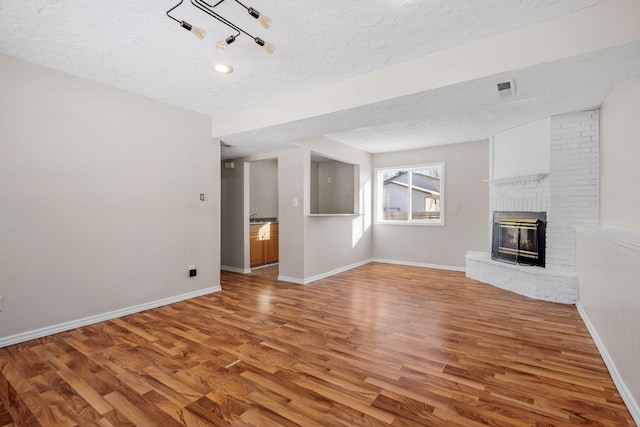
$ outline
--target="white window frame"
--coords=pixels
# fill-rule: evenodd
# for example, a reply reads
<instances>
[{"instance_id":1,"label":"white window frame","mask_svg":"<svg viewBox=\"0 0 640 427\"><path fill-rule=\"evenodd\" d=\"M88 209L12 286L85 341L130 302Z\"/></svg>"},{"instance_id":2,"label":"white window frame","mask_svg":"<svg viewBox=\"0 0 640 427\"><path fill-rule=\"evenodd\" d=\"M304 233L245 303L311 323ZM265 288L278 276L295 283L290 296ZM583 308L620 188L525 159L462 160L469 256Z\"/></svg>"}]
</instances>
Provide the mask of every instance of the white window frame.
<instances>
[{"instance_id":1,"label":"white window frame","mask_svg":"<svg viewBox=\"0 0 640 427\"><path fill-rule=\"evenodd\" d=\"M424 226L444 226L445 222L445 165L443 161L436 163L432 163L413 165L406 165L378 168L373 169L376 183L375 188L374 208L375 212L375 223L382 225L402 225L413 226L417 225ZM381 174L400 170L410 172L433 167L440 167L440 219L419 219L397 220L390 220L384 219L383 204L383 187L384 181ZM412 209L411 191L408 191L408 210L410 216Z\"/></svg>"}]
</instances>

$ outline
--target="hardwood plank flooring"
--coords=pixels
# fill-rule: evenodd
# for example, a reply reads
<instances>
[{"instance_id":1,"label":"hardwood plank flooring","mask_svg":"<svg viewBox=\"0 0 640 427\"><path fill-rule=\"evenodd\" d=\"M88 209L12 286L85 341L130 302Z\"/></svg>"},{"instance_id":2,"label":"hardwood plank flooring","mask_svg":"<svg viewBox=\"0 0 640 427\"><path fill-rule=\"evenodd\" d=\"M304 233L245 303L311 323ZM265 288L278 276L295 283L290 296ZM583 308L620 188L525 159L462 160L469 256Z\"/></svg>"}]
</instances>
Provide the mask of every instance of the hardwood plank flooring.
<instances>
[{"instance_id":1,"label":"hardwood plank flooring","mask_svg":"<svg viewBox=\"0 0 640 427\"><path fill-rule=\"evenodd\" d=\"M221 273L222 292L209 295L0 349L0 426L396 426L631 426L635 425L575 307L533 300L465 278L463 273L373 263L305 286L286 284L267 276Z\"/></svg>"}]
</instances>

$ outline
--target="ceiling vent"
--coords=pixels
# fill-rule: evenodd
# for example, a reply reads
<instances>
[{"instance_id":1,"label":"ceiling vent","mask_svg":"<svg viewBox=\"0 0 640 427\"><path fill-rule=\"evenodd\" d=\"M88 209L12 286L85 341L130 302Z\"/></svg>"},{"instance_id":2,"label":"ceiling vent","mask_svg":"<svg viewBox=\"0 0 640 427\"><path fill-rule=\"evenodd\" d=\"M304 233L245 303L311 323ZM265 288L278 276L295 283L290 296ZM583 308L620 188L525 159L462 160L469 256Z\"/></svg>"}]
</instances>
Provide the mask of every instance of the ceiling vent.
<instances>
[{"instance_id":1,"label":"ceiling vent","mask_svg":"<svg viewBox=\"0 0 640 427\"><path fill-rule=\"evenodd\" d=\"M508 81L499 82L496 84L497 88L497 94L498 98L507 98L515 96L515 83L513 79Z\"/></svg>"}]
</instances>

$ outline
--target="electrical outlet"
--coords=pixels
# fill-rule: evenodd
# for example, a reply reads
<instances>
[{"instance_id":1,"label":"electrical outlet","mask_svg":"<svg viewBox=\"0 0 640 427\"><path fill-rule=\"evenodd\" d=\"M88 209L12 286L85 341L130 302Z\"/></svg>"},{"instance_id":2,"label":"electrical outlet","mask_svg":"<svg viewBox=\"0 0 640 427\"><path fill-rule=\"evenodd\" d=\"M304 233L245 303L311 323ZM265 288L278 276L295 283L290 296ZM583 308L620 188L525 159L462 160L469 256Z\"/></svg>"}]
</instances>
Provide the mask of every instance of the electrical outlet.
<instances>
[{"instance_id":1,"label":"electrical outlet","mask_svg":"<svg viewBox=\"0 0 640 427\"><path fill-rule=\"evenodd\" d=\"M4 296L0 296L0 312L4 311L3 310L4 300Z\"/></svg>"},{"instance_id":2,"label":"electrical outlet","mask_svg":"<svg viewBox=\"0 0 640 427\"><path fill-rule=\"evenodd\" d=\"M197 275L197 271L195 265L190 265L189 268L189 277L195 277Z\"/></svg>"}]
</instances>

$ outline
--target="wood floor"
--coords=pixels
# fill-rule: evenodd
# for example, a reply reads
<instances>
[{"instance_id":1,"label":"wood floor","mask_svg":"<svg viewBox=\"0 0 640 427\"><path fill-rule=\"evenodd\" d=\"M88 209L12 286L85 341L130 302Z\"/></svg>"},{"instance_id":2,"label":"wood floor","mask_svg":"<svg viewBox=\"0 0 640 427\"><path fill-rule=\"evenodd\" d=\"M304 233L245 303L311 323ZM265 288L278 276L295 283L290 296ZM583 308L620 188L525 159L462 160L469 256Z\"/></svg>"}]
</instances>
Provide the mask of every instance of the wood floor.
<instances>
[{"instance_id":1,"label":"wood floor","mask_svg":"<svg viewBox=\"0 0 640 427\"><path fill-rule=\"evenodd\" d=\"M221 426L482 426L630 426L634 425L575 307L532 300L468 279L461 273L372 263L306 286L286 284L267 277L222 273L222 292L0 349L0 424L22 426Z\"/></svg>"}]
</instances>

